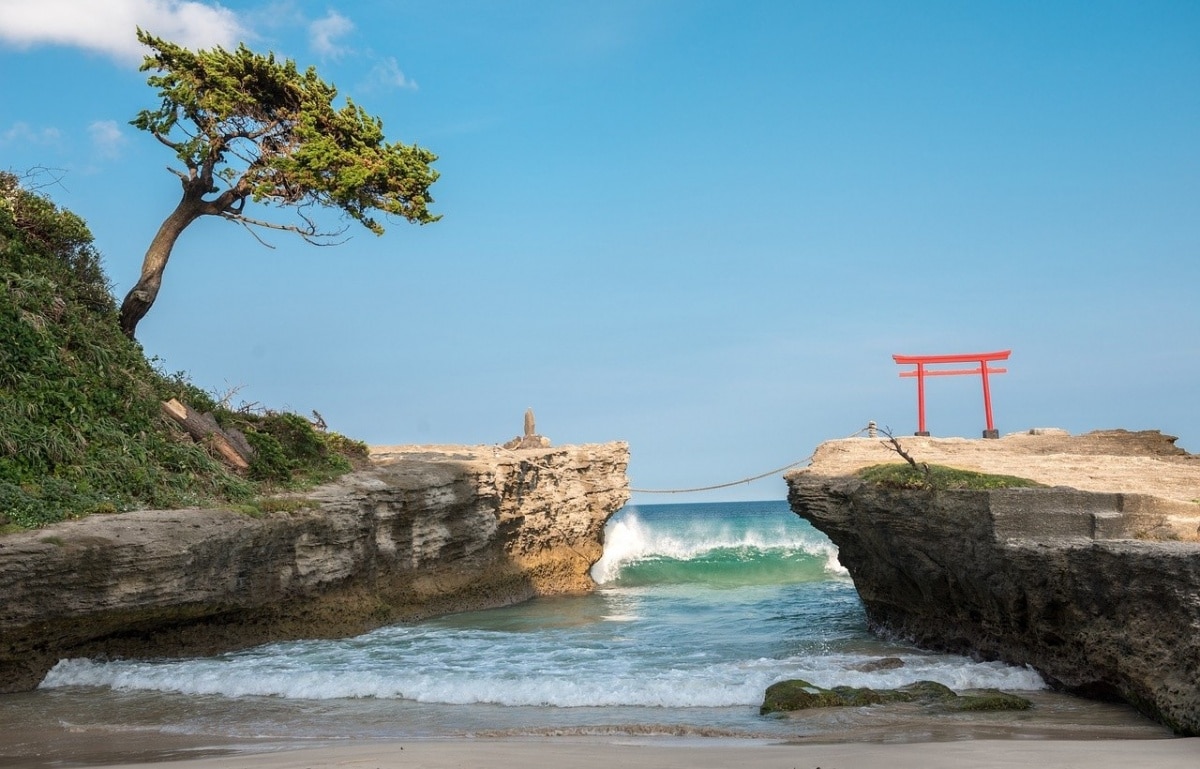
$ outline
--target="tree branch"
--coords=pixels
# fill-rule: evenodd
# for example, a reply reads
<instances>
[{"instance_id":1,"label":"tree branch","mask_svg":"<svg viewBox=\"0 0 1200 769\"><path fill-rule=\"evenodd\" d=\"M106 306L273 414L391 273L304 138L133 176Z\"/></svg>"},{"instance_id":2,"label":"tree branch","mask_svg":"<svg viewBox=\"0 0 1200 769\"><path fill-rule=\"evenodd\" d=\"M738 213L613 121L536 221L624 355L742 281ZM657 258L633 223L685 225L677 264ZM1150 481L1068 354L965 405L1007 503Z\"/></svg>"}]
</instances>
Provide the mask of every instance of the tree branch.
<instances>
[{"instance_id":1,"label":"tree branch","mask_svg":"<svg viewBox=\"0 0 1200 769\"><path fill-rule=\"evenodd\" d=\"M152 134L159 142L172 149L178 151L179 146L178 143L172 141L163 135L157 132L152 132Z\"/></svg>"},{"instance_id":2,"label":"tree branch","mask_svg":"<svg viewBox=\"0 0 1200 769\"><path fill-rule=\"evenodd\" d=\"M241 217L226 216L226 218L239 224L261 245L274 250L275 246L260 236L258 232L253 229L250 222L246 221Z\"/></svg>"},{"instance_id":3,"label":"tree branch","mask_svg":"<svg viewBox=\"0 0 1200 769\"><path fill-rule=\"evenodd\" d=\"M28 168L22 175L21 187L28 191L38 191L53 186L58 186L66 189L62 182L67 172L63 169L39 165ZM48 177L50 181L39 181L43 177Z\"/></svg>"},{"instance_id":4,"label":"tree branch","mask_svg":"<svg viewBox=\"0 0 1200 769\"><path fill-rule=\"evenodd\" d=\"M245 216L227 209L221 211L219 215L228 220L241 224L251 232L259 242L273 248L249 228L258 227L297 234L307 242L313 245L325 247L343 244L351 238L334 241L330 240L344 233L348 228L344 227L334 232L321 232L312 220L300 214L306 223L305 227L265 221Z\"/></svg>"},{"instance_id":5,"label":"tree branch","mask_svg":"<svg viewBox=\"0 0 1200 769\"><path fill-rule=\"evenodd\" d=\"M889 448L898 454L902 458L915 470L919 472L923 475L925 487L930 489L934 488L932 472L928 464L923 462L919 463L903 448L899 441L892 433L889 428L885 427L878 430L889 440L882 442L882 445Z\"/></svg>"}]
</instances>

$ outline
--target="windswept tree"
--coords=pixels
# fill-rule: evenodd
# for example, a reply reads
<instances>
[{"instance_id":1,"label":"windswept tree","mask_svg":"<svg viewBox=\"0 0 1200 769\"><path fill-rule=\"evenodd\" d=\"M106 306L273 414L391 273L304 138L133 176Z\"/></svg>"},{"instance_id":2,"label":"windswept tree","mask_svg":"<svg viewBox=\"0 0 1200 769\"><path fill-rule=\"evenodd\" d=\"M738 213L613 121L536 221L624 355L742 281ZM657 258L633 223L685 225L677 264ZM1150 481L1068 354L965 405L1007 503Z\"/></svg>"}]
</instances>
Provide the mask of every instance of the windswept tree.
<instances>
[{"instance_id":1,"label":"windswept tree","mask_svg":"<svg viewBox=\"0 0 1200 769\"><path fill-rule=\"evenodd\" d=\"M378 235L385 230L373 216L382 211L423 225L441 218L427 210L432 198L428 191L439 175L431 167L437 156L422 147L385 142L381 121L348 99L341 107L333 105L338 92L311 68L301 73L293 62L255 53L242 44L235 52L217 48L193 52L138 29L138 40L151 49L140 69L156 71L147 81L160 92L161 106L140 112L131 124L148 132L173 151L181 167L168 169L181 180L182 198L160 227L146 253L139 280L127 294L120 309L120 328L131 338L158 295L165 267L179 235L201 216L219 216L246 226L288 231L316 244L329 244L344 231L323 231L310 214L311 206L338 210ZM295 216L289 224L247 216L246 201L289 209Z\"/></svg>"}]
</instances>

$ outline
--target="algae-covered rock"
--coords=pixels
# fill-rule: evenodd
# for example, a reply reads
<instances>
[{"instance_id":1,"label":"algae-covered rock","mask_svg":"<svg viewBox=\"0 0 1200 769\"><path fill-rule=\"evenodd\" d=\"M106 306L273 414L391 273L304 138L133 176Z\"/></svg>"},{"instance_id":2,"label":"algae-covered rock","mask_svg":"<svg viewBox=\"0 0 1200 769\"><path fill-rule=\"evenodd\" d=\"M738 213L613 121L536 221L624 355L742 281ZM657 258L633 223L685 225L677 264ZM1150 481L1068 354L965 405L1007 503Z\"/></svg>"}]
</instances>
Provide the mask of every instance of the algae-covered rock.
<instances>
[{"instance_id":1,"label":"algae-covered rock","mask_svg":"<svg viewBox=\"0 0 1200 769\"><path fill-rule=\"evenodd\" d=\"M948 710L959 712L1015 711L1028 709L1033 706L1030 701L1019 696L994 689L985 689L976 693L960 695L954 698L943 701L940 705Z\"/></svg>"},{"instance_id":2,"label":"algae-covered rock","mask_svg":"<svg viewBox=\"0 0 1200 769\"><path fill-rule=\"evenodd\" d=\"M835 692L815 686L804 680L795 679L782 681L771 685L766 691L760 711L761 716L776 712L785 712L812 708L840 706L845 704Z\"/></svg>"},{"instance_id":3,"label":"algae-covered rock","mask_svg":"<svg viewBox=\"0 0 1200 769\"><path fill-rule=\"evenodd\" d=\"M863 687L838 686L828 689L816 686L804 680L797 679L778 682L767 689L760 712L763 716L771 713L830 707L861 707L900 702L916 702L942 712L973 712L1025 710L1032 706L1031 702L1021 697L994 689L984 689L961 696L943 684L927 680L917 681L895 689L874 689Z\"/></svg>"},{"instance_id":4,"label":"algae-covered rock","mask_svg":"<svg viewBox=\"0 0 1200 769\"><path fill-rule=\"evenodd\" d=\"M824 689L802 680L797 679L776 683L767 689L760 711L761 714L817 708L832 707L860 707L904 701L910 701L915 698L907 693L897 690L877 690L865 687L838 686L831 689Z\"/></svg>"},{"instance_id":5,"label":"algae-covered rock","mask_svg":"<svg viewBox=\"0 0 1200 769\"><path fill-rule=\"evenodd\" d=\"M882 692L865 687L834 686L830 691L838 696L841 701L839 704L846 706L865 706L879 704L889 700L886 695L892 694L886 690Z\"/></svg>"},{"instance_id":6,"label":"algae-covered rock","mask_svg":"<svg viewBox=\"0 0 1200 769\"><path fill-rule=\"evenodd\" d=\"M914 700L923 701L936 701L956 698L957 694L947 686L933 681L921 680L898 688L897 691L911 695Z\"/></svg>"}]
</instances>

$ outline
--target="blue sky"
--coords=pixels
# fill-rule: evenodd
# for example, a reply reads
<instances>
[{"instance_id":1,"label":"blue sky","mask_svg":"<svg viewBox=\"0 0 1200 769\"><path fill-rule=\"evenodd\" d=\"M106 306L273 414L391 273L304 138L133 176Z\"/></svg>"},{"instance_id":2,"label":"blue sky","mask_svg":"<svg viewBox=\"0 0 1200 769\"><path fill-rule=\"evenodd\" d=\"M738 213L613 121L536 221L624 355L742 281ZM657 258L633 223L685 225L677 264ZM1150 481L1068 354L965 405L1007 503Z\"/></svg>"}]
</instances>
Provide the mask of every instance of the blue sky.
<instances>
[{"instance_id":1,"label":"blue sky","mask_svg":"<svg viewBox=\"0 0 1200 769\"><path fill-rule=\"evenodd\" d=\"M519 434L527 406L555 444L629 440L633 487L665 490L735 480L806 458L821 441L854 433L872 419L902 435L916 430L915 383L900 377L890 355L1014 350L1006 374L992 378L996 421L1002 433L1038 427L1160 429L1200 453L1200 4L1189 2L573 2L170 2L166 0L0 0L0 169L52 168L62 181L46 192L88 220L119 298L133 284L148 240L180 197L168 150L127 122L156 98L145 82L133 26L194 47L246 44L310 66L384 121L386 136L437 152L436 224L419 227L395 220L381 239L360 228L345 245L322 249L270 232L271 250L226 221L199 221L179 239L157 304L138 329L147 353L234 401L322 414L333 429L373 443L499 443ZM978 437L984 425L978 378L944 377L928 383L929 428L935 435ZM642 502L781 498L785 485L775 477L706 495L634 496Z\"/></svg>"}]
</instances>

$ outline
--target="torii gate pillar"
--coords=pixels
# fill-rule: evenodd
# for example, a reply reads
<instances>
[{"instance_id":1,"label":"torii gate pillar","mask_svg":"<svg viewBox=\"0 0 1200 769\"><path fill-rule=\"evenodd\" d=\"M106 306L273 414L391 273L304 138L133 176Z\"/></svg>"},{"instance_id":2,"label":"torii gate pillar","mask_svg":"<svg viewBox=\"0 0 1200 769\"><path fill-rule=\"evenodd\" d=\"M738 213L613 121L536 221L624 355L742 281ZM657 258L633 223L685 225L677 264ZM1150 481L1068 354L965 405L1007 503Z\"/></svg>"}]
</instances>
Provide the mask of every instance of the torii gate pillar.
<instances>
[{"instance_id":1,"label":"torii gate pillar","mask_svg":"<svg viewBox=\"0 0 1200 769\"><path fill-rule=\"evenodd\" d=\"M918 405L918 436L926 436L930 435L926 428L925 399L925 377L932 376L963 375L977 374L981 376L986 423L986 428L983 432L983 437L993 439L999 438L999 433L994 426L989 379L990 374L1006 373L1007 369L989 367L990 362L1008 360L1012 350L997 351L999 352L941 355L892 355L896 364L916 366L914 370L901 372L899 377L915 377L917 381ZM979 363L977 368L947 370L943 369L926 370L926 365L951 364L956 363Z\"/></svg>"}]
</instances>

